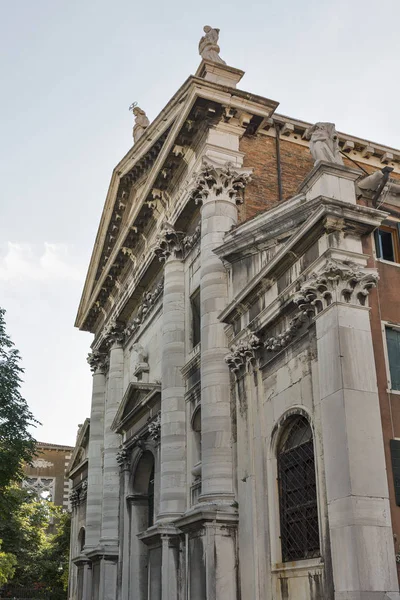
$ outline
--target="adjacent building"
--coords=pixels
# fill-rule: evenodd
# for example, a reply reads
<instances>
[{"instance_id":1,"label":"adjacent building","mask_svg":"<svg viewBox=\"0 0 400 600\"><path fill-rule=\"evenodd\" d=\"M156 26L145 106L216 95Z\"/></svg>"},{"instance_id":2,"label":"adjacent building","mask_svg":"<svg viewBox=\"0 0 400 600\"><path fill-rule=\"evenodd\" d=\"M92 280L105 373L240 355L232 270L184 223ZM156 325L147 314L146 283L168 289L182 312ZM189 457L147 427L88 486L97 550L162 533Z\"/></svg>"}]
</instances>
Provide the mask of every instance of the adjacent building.
<instances>
[{"instance_id":1,"label":"adjacent building","mask_svg":"<svg viewBox=\"0 0 400 600\"><path fill-rule=\"evenodd\" d=\"M400 310L397 299L400 288L400 151L336 131L331 123L310 124L278 114L278 102L237 88L244 71L226 65L219 56L218 30L207 27L200 43L201 63L150 125L144 111L135 106L134 145L114 170L77 315L76 326L95 335L89 360L93 375L91 418L81 428L71 464L73 524L72 528L70 600L377 600L400 599L396 559L400 552L400 411L397 404L400 387Z\"/></svg>"},{"instance_id":2,"label":"adjacent building","mask_svg":"<svg viewBox=\"0 0 400 600\"><path fill-rule=\"evenodd\" d=\"M36 448L37 454L30 464L24 465L24 479L22 485L32 491L39 497L44 498L67 510L69 506L69 490L70 486L68 477L66 471L74 449L73 447L41 442L38 442Z\"/></svg>"}]
</instances>

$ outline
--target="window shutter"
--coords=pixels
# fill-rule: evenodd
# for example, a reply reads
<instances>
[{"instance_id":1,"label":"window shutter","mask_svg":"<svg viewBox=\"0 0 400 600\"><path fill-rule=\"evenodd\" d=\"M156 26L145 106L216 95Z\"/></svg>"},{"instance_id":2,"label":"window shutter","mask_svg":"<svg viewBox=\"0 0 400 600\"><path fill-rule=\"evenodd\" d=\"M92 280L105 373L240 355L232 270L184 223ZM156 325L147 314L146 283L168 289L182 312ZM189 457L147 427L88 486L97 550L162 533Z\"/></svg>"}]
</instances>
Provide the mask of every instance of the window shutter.
<instances>
[{"instance_id":1,"label":"window shutter","mask_svg":"<svg viewBox=\"0 0 400 600\"><path fill-rule=\"evenodd\" d=\"M379 229L375 229L374 234L375 242L375 246L376 254L377 258L381 258L381 251L380 242Z\"/></svg>"},{"instance_id":2,"label":"window shutter","mask_svg":"<svg viewBox=\"0 0 400 600\"><path fill-rule=\"evenodd\" d=\"M393 474L395 495L396 505L400 507L400 440L391 439L390 442L391 457L392 465L392 470Z\"/></svg>"},{"instance_id":3,"label":"window shutter","mask_svg":"<svg viewBox=\"0 0 400 600\"><path fill-rule=\"evenodd\" d=\"M386 331L387 346L389 362L389 366L391 382L391 388L395 390L400 390L400 332L397 330L387 326Z\"/></svg>"}]
</instances>

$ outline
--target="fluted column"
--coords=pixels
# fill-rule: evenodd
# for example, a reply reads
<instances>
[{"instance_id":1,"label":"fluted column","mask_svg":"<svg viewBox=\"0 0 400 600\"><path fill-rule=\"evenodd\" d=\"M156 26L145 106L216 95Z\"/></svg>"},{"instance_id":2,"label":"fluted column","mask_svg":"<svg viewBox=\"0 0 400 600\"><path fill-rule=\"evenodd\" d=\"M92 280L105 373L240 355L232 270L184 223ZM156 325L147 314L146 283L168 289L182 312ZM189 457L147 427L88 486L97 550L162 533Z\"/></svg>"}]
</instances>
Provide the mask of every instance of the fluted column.
<instances>
[{"instance_id":1,"label":"fluted column","mask_svg":"<svg viewBox=\"0 0 400 600\"><path fill-rule=\"evenodd\" d=\"M186 507L186 417L184 393L185 388L181 370L184 364L185 354L185 290L184 267L182 260L181 234L169 227L164 227L158 238L158 244L156 252L160 260L165 261L164 278L162 350L162 387L161 410L161 447L160 508L159 519L169 518L183 513Z\"/></svg>"},{"instance_id":2,"label":"fluted column","mask_svg":"<svg viewBox=\"0 0 400 600\"><path fill-rule=\"evenodd\" d=\"M107 340L111 347L104 424L104 452L102 514L101 543L105 546L109 545L113 546L118 545L119 507L119 495L120 475L117 455L120 443L120 436L111 430L111 426L115 417L119 404L122 398L123 386L123 367L124 357L122 344L123 340L123 335L120 328L114 324L107 333Z\"/></svg>"},{"instance_id":3,"label":"fluted column","mask_svg":"<svg viewBox=\"0 0 400 600\"><path fill-rule=\"evenodd\" d=\"M201 214L201 272L200 295L201 327L201 406L202 428L202 491L201 500L230 500L233 495L233 471L232 426L230 399L230 381L229 370L225 360L228 350L224 324L219 321L218 316L227 305L228 295L227 272L222 262L214 252L215 248L222 244L225 233L237 224L237 205L241 200L241 193L250 176L250 171L236 167L230 163L220 165L207 161L198 176L193 197L202 203Z\"/></svg>"},{"instance_id":4,"label":"fluted column","mask_svg":"<svg viewBox=\"0 0 400 600\"><path fill-rule=\"evenodd\" d=\"M101 532L102 489L103 485L102 460L102 455L104 440L104 419L106 378L105 374L106 360L106 355L98 352L94 352L88 356L88 362L91 368L93 375L92 400L91 409L88 460L88 480L86 514L86 536L85 549L90 549L95 547L99 544Z\"/></svg>"}]
</instances>

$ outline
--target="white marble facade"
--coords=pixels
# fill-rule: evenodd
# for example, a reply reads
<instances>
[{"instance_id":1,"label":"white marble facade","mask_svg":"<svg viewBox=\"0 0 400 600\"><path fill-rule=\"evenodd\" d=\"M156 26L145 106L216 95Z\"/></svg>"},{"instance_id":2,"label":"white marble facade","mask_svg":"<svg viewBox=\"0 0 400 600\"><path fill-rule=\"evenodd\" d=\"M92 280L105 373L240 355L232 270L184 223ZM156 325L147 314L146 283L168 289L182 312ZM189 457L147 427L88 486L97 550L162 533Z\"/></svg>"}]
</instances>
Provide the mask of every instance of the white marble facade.
<instances>
[{"instance_id":1,"label":"white marble facade","mask_svg":"<svg viewBox=\"0 0 400 600\"><path fill-rule=\"evenodd\" d=\"M361 236L369 235L384 217L381 211L355 205L354 184L359 172L339 164L318 161L296 196L238 226L238 211L254 169L244 168L240 142L250 122L260 123L272 116L277 103L241 93L235 87L243 72L203 61L196 76L187 81L115 170L76 323L95 334L90 358L93 380L85 509L72 533L85 531L84 544L72 540L72 563L81 567L81 580L70 585L69 600L378 600L399 598L369 319L368 294L377 279L362 251ZM308 452L305 462L295 464L298 448ZM288 493L283 517L282 494ZM289 482L301 472L301 481Z\"/></svg>"}]
</instances>

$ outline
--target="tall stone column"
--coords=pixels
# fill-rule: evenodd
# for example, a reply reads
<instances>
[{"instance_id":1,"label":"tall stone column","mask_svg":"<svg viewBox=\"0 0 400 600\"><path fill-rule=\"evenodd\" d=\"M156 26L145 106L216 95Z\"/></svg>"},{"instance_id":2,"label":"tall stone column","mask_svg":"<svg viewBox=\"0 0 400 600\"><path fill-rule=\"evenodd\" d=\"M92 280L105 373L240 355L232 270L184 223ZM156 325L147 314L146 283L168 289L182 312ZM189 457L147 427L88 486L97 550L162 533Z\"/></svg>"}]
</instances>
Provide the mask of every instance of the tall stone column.
<instances>
[{"instance_id":1,"label":"tall stone column","mask_svg":"<svg viewBox=\"0 0 400 600\"><path fill-rule=\"evenodd\" d=\"M119 549L119 519L120 497L120 470L117 458L120 441L119 435L110 429L122 397L123 387L123 376L124 356L122 344L124 339L122 329L117 323L111 323L106 334L106 340L110 347L109 370L104 421L104 450L103 473L102 517L100 542L102 549L102 555L100 575L100 600L114 600L117 596L117 576Z\"/></svg>"},{"instance_id":2,"label":"tall stone column","mask_svg":"<svg viewBox=\"0 0 400 600\"><path fill-rule=\"evenodd\" d=\"M185 388L183 377L181 373L185 358L185 290L184 267L182 260L181 235L168 225L164 227L158 238L156 253L161 261L165 261L164 276L162 352L161 440L160 483L160 513L157 520L171 518L184 513L186 506L186 409L184 396Z\"/></svg>"},{"instance_id":3,"label":"tall stone column","mask_svg":"<svg viewBox=\"0 0 400 600\"><path fill-rule=\"evenodd\" d=\"M346 263L331 259L319 268L302 287L298 301L303 309L314 306L317 310L316 323L322 429L330 537L332 556L335 600L399 599L390 514L385 462L372 340L368 309L365 305L369 290L375 283L376 275L359 265Z\"/></svg>"},{"instance_id":4,"label":"tall stone column","mask_svg":"<svg viewBox=\"0 0 400 600\"><path fill-rule=\"evenodd\" d=\"M86 528L85 549L88 550L95 548L99 544L101 533L102 492L103 484L102 458L104 439L104 421L106 378L105 374L106 362L106 355L96 351L88 355L88 362L91 368L93 375L92 400L91 409L88 460L88 480L86 514Z\"/></svg>"},{"instance_id":5,"label":"tall stone column","mask_svg":"<svg viewBox=\"0 0 400 600\"><path fill-rule=\"evenodd\" d=\"M232 427L229 370L224 358L228 354L227 339L224 329L225 325L219 321L218 316L227 305L228 297L227 272L222 262L214 252L215 248L222 244L225 233L237 224L237 205L241 200L241 192L250 178L250 170L239 168L231 163L219 164L207 159L197 177L193 198L202 203L201 212L201 267L200 300L201 324L201 398L202 452L202 488L201 501L231 501L233 494L233 468Z\"/></svg>"}]
</instances>

